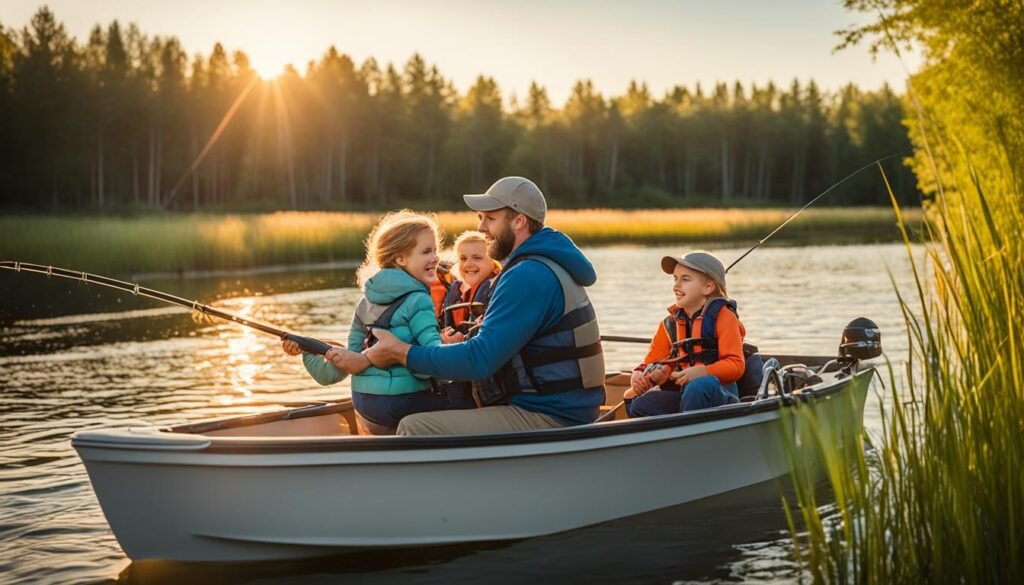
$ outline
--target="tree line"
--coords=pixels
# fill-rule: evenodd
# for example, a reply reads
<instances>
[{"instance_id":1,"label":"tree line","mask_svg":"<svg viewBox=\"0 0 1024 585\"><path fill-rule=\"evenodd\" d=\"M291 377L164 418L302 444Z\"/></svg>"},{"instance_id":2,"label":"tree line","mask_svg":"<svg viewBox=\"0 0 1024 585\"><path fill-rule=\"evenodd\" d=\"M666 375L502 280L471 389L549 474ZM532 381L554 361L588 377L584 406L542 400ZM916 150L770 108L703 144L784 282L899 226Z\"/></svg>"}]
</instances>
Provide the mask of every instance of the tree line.
<instances>
[{"instance_id":1,"label":"tree line","mask_svg":"<svg viewBox=\"0 0 1024 585\"><path fill-rule=\"evenodd\" d=\"M495 79L481 75L464 94L418 53L400 67L368 59L360 64L332 46L301 73L291 66L271 82L259 79L245 54L216 44L208 55L189 56L175 37L150 37L133 25L95 26L84 43L72 38L50 9L43 7L22 30L0 29L0 207L25 210L142 209L180 210L447 207L458 206L456 194L484 189L497 177L515 173L535 179L555 205L570 207L676 207L684 205L798 205L865 163L892 154L910 154L902 98L888 87L866 92L850 84L833 93L795 80L786 87L718 83L710 88L677 86L659 98L640 82L632 82L623 96L603 96L589 80L578 80L563 107L553 105L544 87L533 83L526 95L505 97ZM831 200L836 204L887 204L888 198L876 171L847 181ZM899 156L883 164L901 201L916 204L919 196L914 176Z\"/></svg>"}]
</instances>

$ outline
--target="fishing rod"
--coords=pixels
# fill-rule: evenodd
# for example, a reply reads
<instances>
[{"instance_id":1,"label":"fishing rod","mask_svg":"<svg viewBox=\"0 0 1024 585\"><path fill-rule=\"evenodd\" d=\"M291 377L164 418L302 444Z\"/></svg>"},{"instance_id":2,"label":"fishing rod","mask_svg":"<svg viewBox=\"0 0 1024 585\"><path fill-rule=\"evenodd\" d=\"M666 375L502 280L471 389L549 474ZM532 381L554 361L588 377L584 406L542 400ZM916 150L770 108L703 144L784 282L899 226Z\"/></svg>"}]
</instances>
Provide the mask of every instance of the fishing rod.
<instances>
[{"instance_id":1,"label":"fishing rod","mask_svg":"<svg viewBox=\"0 0 1024 585\"><path fill-rule=\"evenodd\" d=\"M202 315L214 317L234 322L286 340L294 341L303 350L309 353L324 355L332 346L318 339L297 335L211 306L159 291L128 282L90 273L51 266L14 261L0 261L0 268L21 272L30 272L75 280L85 284L93 284L107 287L196 311Z\"/></svg>"},{"instance_id":2,"label":"fishing rod","mask_svg":"<svg viewBox=\"0 0 1024 585\"><path fill-rule=\"evenodd\" d=\"M849 174L834 184L810 201L800 209L794 213L781 224L729 265L725 271L727 273L737 264L797 217L801 213L834 189L848 180L870 167L876 165L880 166L882 162L901 155L897 153L883 157L865 165Z\"/></svg>"}]
</instances>

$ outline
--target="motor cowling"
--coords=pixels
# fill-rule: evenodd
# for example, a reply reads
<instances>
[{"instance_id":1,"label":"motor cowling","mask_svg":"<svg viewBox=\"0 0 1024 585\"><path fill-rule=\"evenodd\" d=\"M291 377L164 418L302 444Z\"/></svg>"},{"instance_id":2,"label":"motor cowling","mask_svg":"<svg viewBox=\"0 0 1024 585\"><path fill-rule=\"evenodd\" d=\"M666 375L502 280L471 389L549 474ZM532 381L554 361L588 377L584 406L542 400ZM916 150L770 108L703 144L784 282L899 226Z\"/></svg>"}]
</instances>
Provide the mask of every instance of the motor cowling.
<instances>
[{"instance_id":1,"label":"motor cowling","mask_svg":"<svg viewBox=\"0 0 1024 585\"><path fill-rule=\"evenodd\" d=\"M874 322L869 319L861 317L850 322L844 329L839 349L839 359L846 361L858 361L870 359L880 356L882 352L880 328Z\"/></svg>"}]
</instances>

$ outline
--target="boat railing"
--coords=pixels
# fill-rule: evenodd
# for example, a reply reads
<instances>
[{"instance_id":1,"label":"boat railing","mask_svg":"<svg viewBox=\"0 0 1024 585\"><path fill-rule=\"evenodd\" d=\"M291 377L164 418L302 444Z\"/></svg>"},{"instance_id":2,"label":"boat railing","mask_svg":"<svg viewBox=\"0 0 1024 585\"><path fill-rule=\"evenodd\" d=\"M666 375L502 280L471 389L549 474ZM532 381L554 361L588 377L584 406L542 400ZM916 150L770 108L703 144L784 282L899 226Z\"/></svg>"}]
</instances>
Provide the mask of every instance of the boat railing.
<instances>
[{"instance_id":1,"label":"boat railing","mask_svg":"<svg viewBox=\"0 0 1024 585\"><path fill-rule=\"evenodd\" d=\"M315 401L309 401L294 403L281 403L286 409L241 416L224 419L218 419L174 426L163 429L168 432L192 434L201 434L280 421L297 419L335 414L341 415L354 428L355 420L349 420L354 412L351 399L347 398L335 402ZM289 408L297 405L299 408Z\"/></svg>"}]
</instances>

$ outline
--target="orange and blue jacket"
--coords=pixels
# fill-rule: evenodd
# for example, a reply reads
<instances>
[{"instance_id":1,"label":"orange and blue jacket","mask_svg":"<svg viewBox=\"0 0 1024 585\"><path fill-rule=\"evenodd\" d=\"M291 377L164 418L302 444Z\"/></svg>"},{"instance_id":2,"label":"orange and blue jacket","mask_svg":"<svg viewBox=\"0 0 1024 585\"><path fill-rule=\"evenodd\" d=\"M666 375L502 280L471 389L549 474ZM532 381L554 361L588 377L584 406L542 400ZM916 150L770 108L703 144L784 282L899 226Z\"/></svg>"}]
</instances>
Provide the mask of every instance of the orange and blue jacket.
<instances>
[{"instance_id":1,"label":"orange and blue jacket","mask_svg":"<svg viewBox=\"0 0 1024 585\"><path fill-rule=\"evenodd\" d=\"M443 275L438 274L430 285L429 289L431 300L433 301L436 318L440 318L443 310L443 302L448 292L454 277L449 271Z\"/></svg>"},{"instance_id":2,"label":"orange and blue jacket","mask_svg":"<svg viewBox=\"0 0 1024 585\"><path fill-rule=\"evenodd\" d=\"M742 347L746 329L733 311L723 307L718 313L715 325L719 359L713 363L707 364L697 361L695 365L706 365L708 374L717 377L724 386L740 380L745 370L745 360ZM643 371L649 364L669 358L672 349L672 345L663 320L658 327L653 337L649 350L642 363L633 369ZM681 318L686 313L675 304L667 308L676 326L676 339L681 340L691 337L700 337L703 316L701 310L697 311L696 316L691 322L690 331L686 331L686 319ZM665 373L669 374L675 368L671 365L664 365ZM701 349L698 345L694 350L698 355ZM689 363L682 366L687 368Z\"/></svg>"},{"instance_id":3,"label":"orange and blue jacket","mask_svg":"<svg viewBox=\"0 0 1024 585\"><path fill-rule=\"evenodd\" d=\"M464 281L459 280L455 280L451 286L460 287L458 296L452 299L451 304L471 302L475 300L478 290L483 283L496 277L501 272L501 266L495 261L491 272L484 279L466 290ZM469 318L469 309L457 309L452 311L452 322L456 324L461 323ZM449 304L444 302L450 297L445 297L442 301L442 313Z\"/></svg>"}]
</instances>

